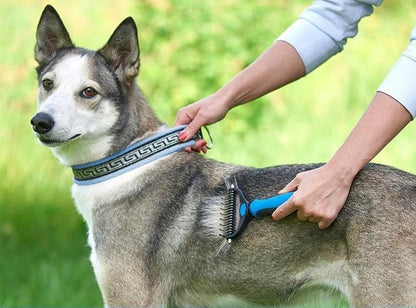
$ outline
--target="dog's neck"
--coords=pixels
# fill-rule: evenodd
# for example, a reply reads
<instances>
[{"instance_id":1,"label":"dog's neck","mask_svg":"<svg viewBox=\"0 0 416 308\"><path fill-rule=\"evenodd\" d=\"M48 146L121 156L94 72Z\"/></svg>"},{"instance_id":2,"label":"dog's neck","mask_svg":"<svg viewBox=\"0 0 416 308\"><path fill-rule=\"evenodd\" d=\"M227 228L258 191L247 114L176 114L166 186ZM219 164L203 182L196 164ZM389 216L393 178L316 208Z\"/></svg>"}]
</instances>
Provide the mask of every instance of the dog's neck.
<instances>
[{"instance_id":1,"label":"dog's neck","mask_svg":"<svg viewBox=\"0 0 416 308\"><path fill-rule=\"evenodd\" d=\"M125 148L134 142L147 137L161 130L165 126L156 116L144 98L138 86L134 84L127 95L128 99L120 108L118 119L114 125L111 133L89 139L79 139L59 147L53 148L53 151L63 165L68 166L87 163L98 160L111 155Z\"/></svg>"},{"instance_id":2,"label":"dog's neck","mask_svg":"<svg viewBox=\"0 0 416 308\"><path fill-rule=\"evenodd\" d=\"M100 183L115 178L135 169L142 167L186 148L195 144L196 140L201 139L203 135L199 132L190 140L186 142L180 142L179 135L185 126L178 126L173 128L166 128L159 132L141 140L106 158L84 164L72 166L75 183L79 185L90 185Z\"/></svg>"},{"instance_id":3,"label":"dog's neck","mask_svg":"<svg viewBox=\"0 0 416 308\"><path fill-rule=\"evenodd\" d=\"M127 96L129 98L126 106L122 106L126 109L120 111L119 119L114 127L114 137L111 146L106 155L111 155L123 149L135 141L142 139L151 134L158 131L164 125L157 117L143 96L138 86L134 84Z\"/></svg>"}]
</instances>

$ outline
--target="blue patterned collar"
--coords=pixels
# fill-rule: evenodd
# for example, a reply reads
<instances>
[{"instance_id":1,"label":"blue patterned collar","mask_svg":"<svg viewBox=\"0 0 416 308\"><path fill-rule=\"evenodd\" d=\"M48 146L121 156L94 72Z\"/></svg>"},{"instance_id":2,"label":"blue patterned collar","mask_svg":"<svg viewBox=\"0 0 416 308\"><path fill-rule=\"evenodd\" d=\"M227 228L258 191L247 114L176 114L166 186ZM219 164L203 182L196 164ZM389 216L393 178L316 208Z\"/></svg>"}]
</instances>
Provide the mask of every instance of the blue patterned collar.
<instances>
[{"instance_id":1,"label":"blue patterned collar","mask_svg":"<svg viewBox=\"0 0 416 308\"><path fill-rule=\"evenodd\" d=\"M202 133L199 131L193 138L186 142L180 142L178 135L186 126L179 126L163 131L163 132L142 140L112 155L99 160L88 163L72 166L74 177L74 182L79 185L90 185L103 182L109 179L113 178L175 152L182 150L187 147L194 145L197 139L202 139Z\"/></svg>"}]
</instances>

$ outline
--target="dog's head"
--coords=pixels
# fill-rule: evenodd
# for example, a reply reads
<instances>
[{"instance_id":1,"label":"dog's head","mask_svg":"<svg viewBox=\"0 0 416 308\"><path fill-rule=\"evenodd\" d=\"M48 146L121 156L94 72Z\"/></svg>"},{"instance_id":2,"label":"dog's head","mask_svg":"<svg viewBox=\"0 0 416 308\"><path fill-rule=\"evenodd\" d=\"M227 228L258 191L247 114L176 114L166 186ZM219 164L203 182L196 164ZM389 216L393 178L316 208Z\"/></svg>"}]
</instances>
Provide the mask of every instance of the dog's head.
<instances>
[{"instance_id":1,"label":"dog's head","mask_svg":"<svg viewBox=\"0 0 416 308\"><path fill-rule=\"evenodd\" d=\"M63 164L69 165L81 162L79 156L74 152L88 148L91 152L106 153L115 137L113 132L116 127L122 125L120 115L123 107L126 103L126 96L130 89L135 83L135 78L138 74L139 66L139 49L136 26L132 18L125 19L116 29L104 47L96 51L75 47L61 19L55 9L48 5L44 9L39 22L36 35L35 58L39 65L37 69L39 89L38 94L38 111L31 120L33 130L41 143L52 148ZM94 158L82 153L82 161L87 161Z\"/></svg>"}]
</instances>

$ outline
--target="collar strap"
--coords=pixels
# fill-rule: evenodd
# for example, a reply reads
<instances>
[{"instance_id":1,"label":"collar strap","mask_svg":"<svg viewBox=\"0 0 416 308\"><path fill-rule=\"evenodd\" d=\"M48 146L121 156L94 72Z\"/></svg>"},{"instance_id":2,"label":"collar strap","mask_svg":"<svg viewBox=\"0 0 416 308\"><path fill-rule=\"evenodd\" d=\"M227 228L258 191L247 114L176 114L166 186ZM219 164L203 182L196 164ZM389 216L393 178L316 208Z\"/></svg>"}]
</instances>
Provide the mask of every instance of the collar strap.
<instances>
[{"instance_id":1,"label":"collar strap","mask_svg":"<svg viewBox=\"0 0 416 308\"><path fill-rule=\"evenodd\" d=\"M110 156L93 162L72 166L74 177L74 182L79 185L90 185L102 182L137 168L173 153L180 151L189 146L194 145L197 139L202 139L202 135L200 131L191 139L185 143L179 140L179 133L187 126L179 126L167 130L161 133L142 140Z\"/></svg>"}]
</instances>

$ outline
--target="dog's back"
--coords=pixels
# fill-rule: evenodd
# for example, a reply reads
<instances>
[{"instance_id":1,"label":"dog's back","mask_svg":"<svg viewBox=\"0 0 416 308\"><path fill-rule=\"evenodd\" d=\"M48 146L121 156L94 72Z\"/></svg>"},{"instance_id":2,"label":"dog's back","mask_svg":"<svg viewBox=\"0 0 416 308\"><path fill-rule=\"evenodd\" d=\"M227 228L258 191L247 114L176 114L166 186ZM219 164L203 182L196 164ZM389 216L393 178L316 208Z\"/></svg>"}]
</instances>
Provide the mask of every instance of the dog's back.
<instances>
[{"instance_id":1,"label":"dog's back","mask_svg":"<svg viewBox=\"0 0 416 308\"><path fill-rule=\"evenodd\" d=\"M294 215L280 222L273 222L268 218L252 221L239 240L216 255L212 254L220 244L214 238L214 233L208 234L204 228L212 217L206 214L212 212L215 198L210 196L211 203L207 203L201 208L200 225L196 225L191 239L187 240L194 255L204 255L204 265L202 269L189 261L188 256L183 260L191 266L185 270L201 278L186 281L208 281L207 277L217 277L212 281L214 289L221 285L220 289L258 303L270 305L287 300L299 288L311 285L325 285L341 289L355 306L374 305L404 305L416 302L416 231L413 224L416 218L416 176L390 167L370 164L363 169L355 180L347 201L337 220L329 229L319 230L316 225L297 221ZM316 165L293 165L261 169L243 169L228 175L236 178L240 188L247 192L248 198L267 197L274 195L277 187L281 187L299 172L316 167ZM225 188L221 185L214 194L223 194ZM211 267L207 261L211 259Z\"/></svg>"},{"instance_id":2,"label":"dog's back","mask_svg":"<svg viewBox=\"0 0 416 308\"><path fill-rule=\"evenodd\" d=\"M103 292L122 296L107 301L115 304L126 298L138 300L130 303L142 303L143 295L148 303L161 303L177 305L210 305L222 296L231 295L254 304L273 305L286 302L298 290L308 286L319 285L341 290L354 306L379 305L408 305L416 302L416 244L416 231L412 223L416 218L416 176L390 167L370 164L362 170L355 180L346 204L338 218L329 229L319 230L316 225L298 221L294 215L280 222L274 222L269 218L253 220L239 239L224 247L224 240L219 234L219 221L226 192L225 179L236 179L249 198L272 196L277 189L299 172L317 167L314 165L295 165L258 169L238 167L203 159L199 156L180 153L153 168L154 174L146 173L146 187L141 187L124 199L112 204L101 204L94 214L96 237L103 246L97 245L96 254L111 260L112 267L105 270L111 274L111 288L120 287L120 292ZM123 281L137 281L137 275L141 275L142 283L136 286L147 295L139 294L136 287L128 292ZM161 177L173 180L160 182ZM122 261L120 255L127 259Z\"/></svg>"}]
</instances>

